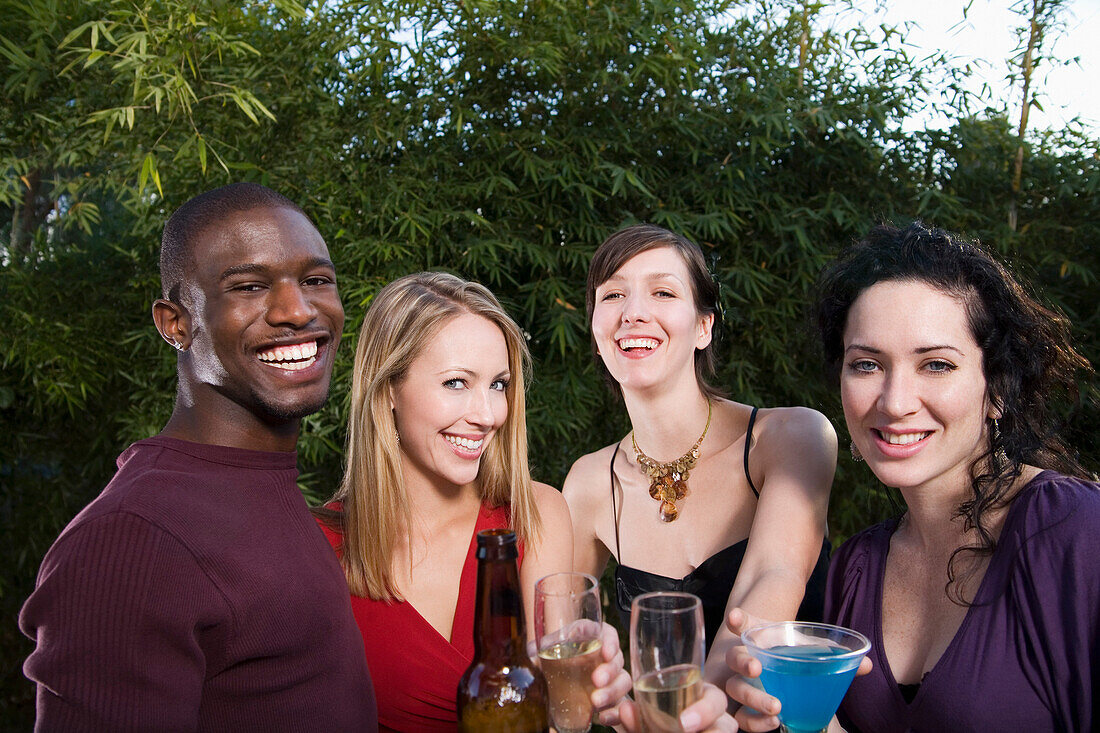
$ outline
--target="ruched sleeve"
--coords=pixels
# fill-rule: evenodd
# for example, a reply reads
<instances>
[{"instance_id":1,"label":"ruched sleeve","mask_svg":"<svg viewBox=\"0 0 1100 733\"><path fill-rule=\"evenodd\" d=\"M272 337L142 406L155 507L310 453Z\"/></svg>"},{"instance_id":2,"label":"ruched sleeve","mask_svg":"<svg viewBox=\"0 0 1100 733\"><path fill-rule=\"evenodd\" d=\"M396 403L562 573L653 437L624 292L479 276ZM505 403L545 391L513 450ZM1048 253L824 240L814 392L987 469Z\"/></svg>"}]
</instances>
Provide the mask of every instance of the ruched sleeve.
<instances>
[{"instance_id":1,"label":"ruched sleeve","mask_svg":"<svg viewBox=\"0 0 1100 733\"><path fill-rule=\"evenodd\" d=\"M1096 731L1095 706L1100 696L1100 492L1096 485L1063 476L1054 476L1049 487L1029 493L1022 520L1010 536L1001 536L1002 549L1015 553L1015 565L1009 590L1019 615L1021 640L1036 663L1025 668L1032 683L1065 731Z\"/></svg>"}]
</instances>

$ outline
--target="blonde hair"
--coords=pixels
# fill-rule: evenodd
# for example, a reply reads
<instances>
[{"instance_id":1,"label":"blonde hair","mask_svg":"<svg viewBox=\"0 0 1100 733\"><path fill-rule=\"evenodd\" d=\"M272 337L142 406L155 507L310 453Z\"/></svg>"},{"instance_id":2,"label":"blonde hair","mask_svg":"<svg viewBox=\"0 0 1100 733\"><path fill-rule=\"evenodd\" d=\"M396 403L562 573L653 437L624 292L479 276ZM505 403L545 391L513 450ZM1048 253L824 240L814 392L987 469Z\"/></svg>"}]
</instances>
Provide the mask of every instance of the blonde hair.
<instances>
[{"instance_id":1,"label":"blonde hair","mask_svg":"<svg viewBox=\"0 0 1100 733\"><path fill-rule=\"evenodd\" d=\"M344 477L332 501L343 503L338 523L343 532L342 563L351 593L379 600L401 600L392 569L395 544L411 522L389 389L401 380L424 347L448 321L465 312L483 317L500 327L506 341L511 378L507 388L508 416L482 455L476 482L482 500L493 506L510 505L512 527L522 541L536 540L541 527L528 465L525 408L525 376L530 367L530 355L520 329L487 288L446 273L426 272L405 276L388 284L375 296L360 329L354 367Z\"/></svg>"}]
</instances>

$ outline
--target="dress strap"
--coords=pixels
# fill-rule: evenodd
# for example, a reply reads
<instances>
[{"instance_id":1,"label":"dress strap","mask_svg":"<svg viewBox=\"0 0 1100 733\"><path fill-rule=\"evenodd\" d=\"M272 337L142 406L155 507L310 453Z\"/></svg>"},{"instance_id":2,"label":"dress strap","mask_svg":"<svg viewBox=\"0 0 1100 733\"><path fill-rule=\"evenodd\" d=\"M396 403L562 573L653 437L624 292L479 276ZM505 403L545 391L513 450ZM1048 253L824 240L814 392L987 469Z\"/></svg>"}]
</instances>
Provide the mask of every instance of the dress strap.
<instances>
[{"instance_id":1,"label":"dress strap","mask_svg":"<svg viewBox=\"0 0 1100 733\"><path fill-rule=\"evenodd\" d=\"M613 509L613 522L615 534L616 553L615 558L621 565L621 554L619 536L619 524L616 499L615 494L615 479L614 466L620 444L616 443L610 462L610 483L611 497Z\"/></svg>"},{"instance_id":2,"label":"dress strap","mask_svg":"<svg viewBox=\"0 0 1100 733\"><path fill-rule=\"evenodd\" d=\"M749 469L749 453L751 444L753 428L759 408L754 406L751 412L745 436L745 444L743 461L744 467L744 472L750 488L756 497L759 498L759 492L752 481Z\"/></svg>"}]
</instances>

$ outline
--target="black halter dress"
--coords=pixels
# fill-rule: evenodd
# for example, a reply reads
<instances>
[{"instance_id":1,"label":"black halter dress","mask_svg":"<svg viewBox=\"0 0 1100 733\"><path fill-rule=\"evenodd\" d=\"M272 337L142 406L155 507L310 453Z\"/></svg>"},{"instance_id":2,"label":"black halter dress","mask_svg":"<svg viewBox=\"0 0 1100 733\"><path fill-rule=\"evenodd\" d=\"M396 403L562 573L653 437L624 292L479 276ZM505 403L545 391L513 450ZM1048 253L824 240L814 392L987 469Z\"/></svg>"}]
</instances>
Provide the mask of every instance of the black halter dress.
<instances>
[{"instance_id":1,"label":"black halter dress","mask_svg":"<svg viewBox=\"0 0 1100 733\"><path fill-rule=\"evenodd\" d=\"M624 628L629 628L631 604L634 597L651 591L678 591L692 593L701 599L706 630L706 645L708 653L712 641L724 622L724 611L747 547L747 538L733 544L711 556L683 578L677 579L651 573L623 565L619 539L618 513L614 487L615 478L614 467L617 448L611 458L611 491L614 519L617 567L615 573L616 605ZM799 621L818 621L822 620L825 585L831 546L825 538L815 567L807 584L806 591L797 615ZM744 472L750 488L758 499L759 495L749 473L749 449L758 408L754 407L750 416L746 434L744 456Z\"/></svg>"}]
</instances>

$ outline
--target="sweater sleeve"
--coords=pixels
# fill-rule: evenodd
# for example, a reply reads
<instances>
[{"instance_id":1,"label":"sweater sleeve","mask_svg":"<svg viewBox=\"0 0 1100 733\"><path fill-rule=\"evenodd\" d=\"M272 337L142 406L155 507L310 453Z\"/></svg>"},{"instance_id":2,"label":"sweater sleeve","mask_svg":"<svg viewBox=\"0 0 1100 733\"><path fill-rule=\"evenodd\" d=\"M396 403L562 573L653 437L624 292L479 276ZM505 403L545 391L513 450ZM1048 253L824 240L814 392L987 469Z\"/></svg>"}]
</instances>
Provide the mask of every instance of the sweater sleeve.
<instances>
[{"instance_id":1,"label":"sweater sleeve","mask_svg":"<svg viewBox=\"0 0 1100 733\"><path fill-rule=\"evenodd\" d=\"M208 662L204 650L213 635L224 634L228 621L213 609L224 602L191 555L174 537L140 517L118 512L89 519L70 529L49 551L40 570L37 586L20 613L20 628L38 644L24 666L25 675L37 684L37 730L93 731L122 730L184 731L197 729L201 693Z\"/></svg>"}]
</instances>

